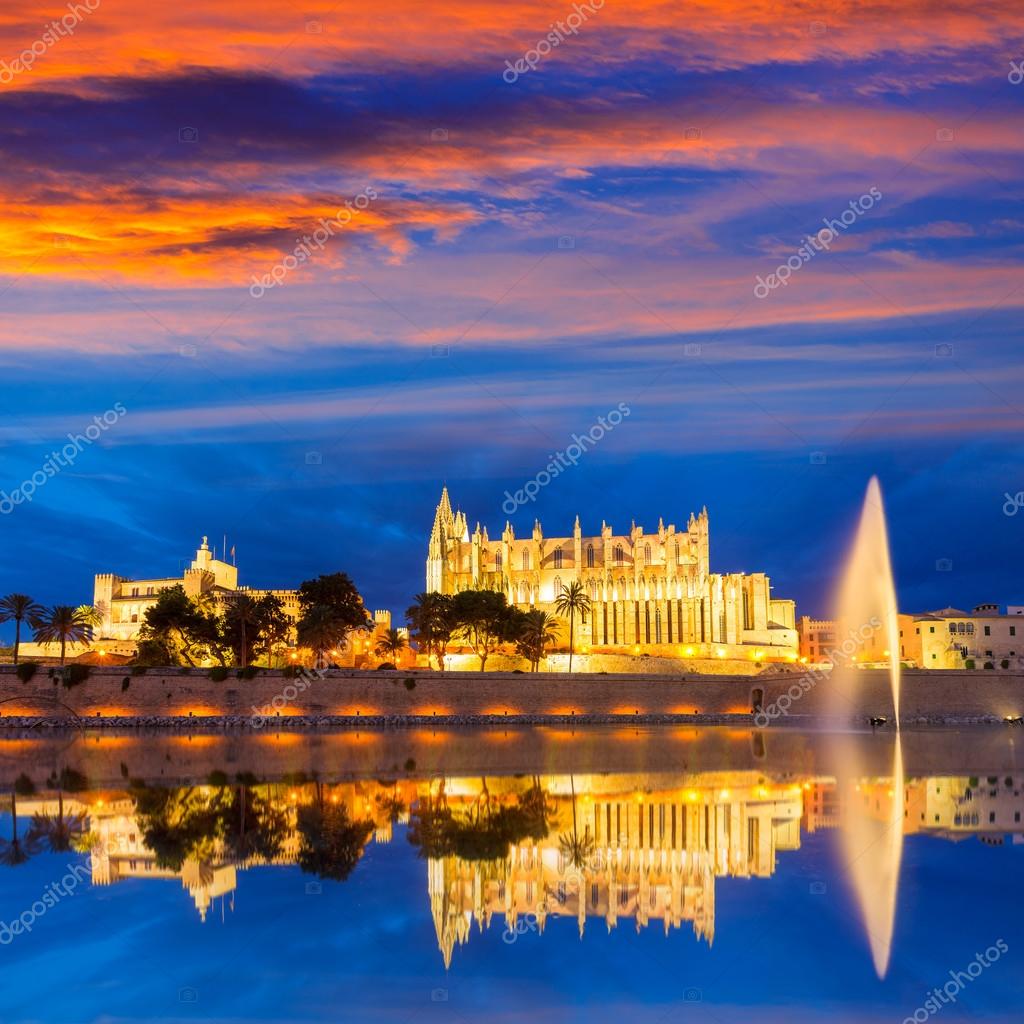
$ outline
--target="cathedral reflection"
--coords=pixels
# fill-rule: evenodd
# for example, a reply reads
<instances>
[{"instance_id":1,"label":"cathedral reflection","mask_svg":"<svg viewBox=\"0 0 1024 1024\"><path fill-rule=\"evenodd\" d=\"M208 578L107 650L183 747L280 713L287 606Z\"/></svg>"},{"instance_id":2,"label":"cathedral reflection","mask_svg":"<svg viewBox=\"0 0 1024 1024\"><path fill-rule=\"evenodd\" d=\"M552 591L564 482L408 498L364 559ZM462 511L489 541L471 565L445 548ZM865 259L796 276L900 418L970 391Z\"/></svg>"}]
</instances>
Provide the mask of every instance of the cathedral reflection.
<instances>
[{"instance_id":1,"label":"cathedral reflection","mask_svg":"<svg viewBox=\"0 0 1024 1024\"><path fill-rule=\"evenodd\" d=\"M2 841L3 860L14 865L45 848L90 852L93 884L107 886L131 879L178 879L201 917L224 916L233 908L240 873L265 866L296 865L314 877L343 881L355 870L367 846L404 837L425 862L427 897L445 965L474 932L499 926L508 942L527 930L543 933L549 918L574 918L581 937L587 926L690 929L699 940L714 942L716 878L770 878L779 854L800 849L802 835L843 827L844 809L834 780L823 777L772 777L756 771L724 771L701 774L668 773L491 777L325 783L298 778L276 783L213 779L208 784L174 788L134 785L126 790L15 796L13 837ZM922 777L905 781L904 831L954 839L975 835L988 844L1023 841L1024 776ZM894 798L891 779L865 778L853 788L857 813L887 818Z\"/></svg>"}]
</instances>

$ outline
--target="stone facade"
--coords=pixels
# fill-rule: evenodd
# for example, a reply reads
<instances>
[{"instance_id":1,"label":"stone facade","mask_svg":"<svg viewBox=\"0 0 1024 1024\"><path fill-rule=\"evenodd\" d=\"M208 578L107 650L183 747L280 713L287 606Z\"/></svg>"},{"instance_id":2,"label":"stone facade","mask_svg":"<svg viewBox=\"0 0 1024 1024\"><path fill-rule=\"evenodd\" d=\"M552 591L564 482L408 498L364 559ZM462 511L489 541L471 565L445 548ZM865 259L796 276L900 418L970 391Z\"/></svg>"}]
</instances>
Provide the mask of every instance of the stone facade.
<instances>
[{"instance_id":1,"label":"stone facade","mask_svg":"<svg viewBox=\"0 0 1024 1024\"><path fill-rule=\"evenodd\" d=\"M103 618L95 633L98 639L135 641L144 622L146 610L155 604L162 590L180 585L192 600L208 600L213 610L219 610L238 595L245 594L256 600L270 593L281 600L286 615L295 623L300 615L296 590L259 590L238 586L238 568L216 557L204 535L191 565L180 576L135 580L111 573L100 573L95 576L93 604Z\"/></svg>"},{"instance_id":2,"label":"stone facade","mask_svg":"<svg viewBox=\"0 0 1024 1024\"><path fill-rule=\"evenodd\" d=\"M1015 669L1024 668L1024 608L1012 607L1003 615L997 604L978 605L970 612L947 608L918 615L900 615L901 657L922 668L935 669L962 669L970 660L978 670L988 664L995 668L1003 667Z\"/></svg>"},{"instance_id":3,"label":"stone facade","mask_svg":"<svg viewBox=\"0 0 1024 1024\"><path fill-rule=\"evenodd\" d=\"M446 487L435 514L426 563L426 591L452 594L471 588L503 591L510 603L524 609L536 608L553 614L560 588L579 580L593 603L586 623L576 625L578 650L654 650L680 658L741 657L757 660L797 660L794 602L774 598L766 574L719 574L710 572L708 512L690 516L684 531L660 521L653 533L633 524L628 533L617 533L603 521L599 535L583 535L578 516L570 536L546 537L537 521L530 536L519 539L508 522L497 540L478 524L471 534L465 514L452 508Z\"/></svg>"}]
</instances>

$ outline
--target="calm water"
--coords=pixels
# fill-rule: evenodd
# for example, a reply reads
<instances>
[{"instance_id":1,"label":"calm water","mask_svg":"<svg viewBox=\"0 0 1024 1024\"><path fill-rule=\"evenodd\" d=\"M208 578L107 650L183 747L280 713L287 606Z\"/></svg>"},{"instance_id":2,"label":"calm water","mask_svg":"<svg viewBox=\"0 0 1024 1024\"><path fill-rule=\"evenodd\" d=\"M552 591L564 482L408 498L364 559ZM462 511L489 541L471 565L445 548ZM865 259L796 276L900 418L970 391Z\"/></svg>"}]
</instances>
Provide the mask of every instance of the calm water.
<instances>
[{"instance_id":1,"label":"calm water","mask_svg":"<svg viewBox=\"0 0 1024 1024\"><path fill-rule=\"evenodd\" d=\"M1024 987L1024 931L1019 904L1024 865L1024 769L1017 771L1014 729L962 734L910 734L904 739L902 799L893 789L891 736L856 737L867 773L847 780L832 762L829 738L794 735L759 737L733 730L471 733L407 736L152 739L97 737L68 742L0 741L0 765L8 794L16 788L17 845L9 801L0 820L1 1020L5 1022L240 1021L675 1021L865 1021L1019 1019ZM879 978L841 836L857 817L887 831L898 806L903 837L889 967Z\"/></svg>"}]
</instances>

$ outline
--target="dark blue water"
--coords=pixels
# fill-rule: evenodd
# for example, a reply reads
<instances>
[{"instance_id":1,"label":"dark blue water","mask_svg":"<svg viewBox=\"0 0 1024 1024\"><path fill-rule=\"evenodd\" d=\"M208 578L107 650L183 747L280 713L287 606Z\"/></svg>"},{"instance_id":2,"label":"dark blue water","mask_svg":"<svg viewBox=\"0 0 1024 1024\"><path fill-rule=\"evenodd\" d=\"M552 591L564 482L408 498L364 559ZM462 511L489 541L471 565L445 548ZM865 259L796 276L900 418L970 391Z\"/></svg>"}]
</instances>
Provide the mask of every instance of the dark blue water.
<instances>
[{"instance_id":1,"label":"dark blue water","mask_svg":"<svg viewBox=\"0 0 1024 1024\"><path fill-rule=\"evenodd\" d=\"M296 832L289 817L279 863L241 863L223 850L223 822L198 833L180 868L158 869L169 877L130 877L132 872L151 870L131 787L64 793L66 816L87 830L123 807L139 854L121 853L123 878L94 885L94 860L111 852L34 852L20 866L0 866L1 1020L5 1022L241 1021L677 1021L904 1021L907 1017L1019 1021L1024 998L1024 923L1020 911L1024 848L1011 828L927 822L928 831L909 830L905 840L890 966L883 980L876 976L862 919L839 853L839 827L809 829L801 778L754 777L746 770L694 776L666 773L539 776L549 802L550 835L514 839L513 848L548 850L549 891L528 894L551 909L542 923L527 914L512 928L501 911L453 941L447 969L430 892L430 865L483 878L493 894L514 878L506 858L476 860L466 837L491 827L498 808L518 806L532 779L468 775L446 780L454 821L463 823L459 851L432 851L408 841L428 796L437 795L438 779L373 780L316 788L311 783L254 788L287 815L335 797L350 822L367 813L377 825L344 882L294 864ZM617 825L619 839L587 851L583 890L613 879L608 850L672 846L663 806L727 804L724 791L747 821L730 835L729 849L752 850L749 818L766 799L787 820L797 806L801 818L780 824L773 854L755 865L766 877L737 877L735 867L712 872L713 906L703 905L703 938L688 919L666 930L660 917L638 925L634 893L628 896L613 927L602 913L586 913L582 937L577 912L557 886L567 868L557 862L560 839L571 832L574 793L577 836L593 823L599 829L609 804L634 815L633 825ZM908 788L951 787L976 808L989 783L961 773L907 778ZM54 791L19 798L19 834L32 831L32 808L54 815ZM1024 777L999 775L999 814L1013 816ZM382 808L374 799L386 792L407 802L403 810ZM61 891L51 888L77 866L82 879ZM27 912L31 928L12 935L9 925ZM951 981L988 949L992 960ZM645 873L618 870L624 889ZM221 792L215 787L195 798L203 808ZM12 821L0 816L0 835L10 843ZM802 782L828 789L829 781L809 774ZM206 919L181 877L193 881ZM690 835L691 856L708 843ZM949 982L949 1003L932 993Z\"/></svg>"}]
</instances>

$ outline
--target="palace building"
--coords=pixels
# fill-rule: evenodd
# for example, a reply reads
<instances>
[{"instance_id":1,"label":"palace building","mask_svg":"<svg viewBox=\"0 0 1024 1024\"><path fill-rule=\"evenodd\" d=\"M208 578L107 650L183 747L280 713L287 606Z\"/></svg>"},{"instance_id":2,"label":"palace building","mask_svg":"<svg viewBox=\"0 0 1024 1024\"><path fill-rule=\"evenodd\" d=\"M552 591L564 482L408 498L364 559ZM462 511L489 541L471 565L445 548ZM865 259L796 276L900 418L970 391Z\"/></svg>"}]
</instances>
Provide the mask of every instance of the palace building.
<instances>
[{"instance_id":1,"label":"palace building","mask_svg":"<svg viewBox=\"0 0 1024 1024\"><path fill-rule=\"evenodd\" d=\"M578 516L570 536L546 537L538 520L529 536L520 539L507 521L500 538L492 540L478 523L471 534L465 514L452 507L445 487L435 514L426 563L426 591L452 594L473 588L503 591L510 603L524 609L537 608L553 614L558 593L572 581L581 581L592 603L591 613L577 632L579 644L597 651L628 651L673 657L795 659L798 651L794 601L774 598L767 575L710 572L708 509L690 516L684 531L660 521L651 533L633 523L628 533L617 533L603 521L599 535L583 535Z\"/></svg>"}]
</instances>

